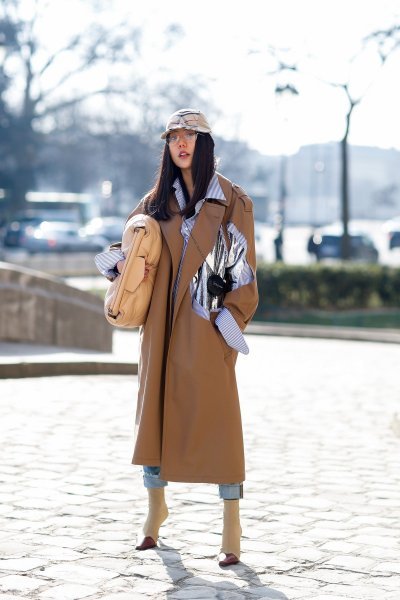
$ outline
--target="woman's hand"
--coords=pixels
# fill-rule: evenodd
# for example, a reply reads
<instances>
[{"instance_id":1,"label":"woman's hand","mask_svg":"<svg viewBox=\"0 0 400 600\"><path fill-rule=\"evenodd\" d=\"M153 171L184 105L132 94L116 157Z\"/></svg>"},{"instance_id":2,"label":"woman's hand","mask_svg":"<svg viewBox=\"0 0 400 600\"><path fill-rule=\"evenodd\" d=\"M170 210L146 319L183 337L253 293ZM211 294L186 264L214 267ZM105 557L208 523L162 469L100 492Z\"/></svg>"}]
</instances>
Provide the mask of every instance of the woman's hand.
<instances>
[{"instance_id":1,"label":"woman's hand","mask_svg":"<svg viewBox=\"0 0 400 600\"><path fill-rule=\"evenodd\" d=\"M117 264L117 269L120 274L122 271L125 260L119 260ZM150 269L150 267L148 263L145 263L145 271L143 280L145 280L148 276Z\"/></svg>"}]
</instances>

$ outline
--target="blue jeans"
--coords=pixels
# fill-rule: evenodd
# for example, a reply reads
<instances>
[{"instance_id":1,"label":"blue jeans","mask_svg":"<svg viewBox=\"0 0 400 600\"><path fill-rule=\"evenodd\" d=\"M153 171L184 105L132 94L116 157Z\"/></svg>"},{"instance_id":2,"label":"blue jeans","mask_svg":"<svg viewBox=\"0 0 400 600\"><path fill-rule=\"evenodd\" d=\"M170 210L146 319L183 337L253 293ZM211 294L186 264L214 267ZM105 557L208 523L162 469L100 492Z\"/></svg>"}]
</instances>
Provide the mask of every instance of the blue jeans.
<instances>
[{"instance_id":1,"label":"blue jeans","mask_svg":"<svg viewBox=\"0 0 400 600\"><path fill-rule=\"evenodd\" d=\"M168 482L160 479L159 475L160 473L160 466L143 466L143 479L145 488L159 488L167 486ZM226 500L234 500L243 498L243 484L239 483L235 483L231 484L219 484L219 498Z\"/></svg>"}]
</instances>

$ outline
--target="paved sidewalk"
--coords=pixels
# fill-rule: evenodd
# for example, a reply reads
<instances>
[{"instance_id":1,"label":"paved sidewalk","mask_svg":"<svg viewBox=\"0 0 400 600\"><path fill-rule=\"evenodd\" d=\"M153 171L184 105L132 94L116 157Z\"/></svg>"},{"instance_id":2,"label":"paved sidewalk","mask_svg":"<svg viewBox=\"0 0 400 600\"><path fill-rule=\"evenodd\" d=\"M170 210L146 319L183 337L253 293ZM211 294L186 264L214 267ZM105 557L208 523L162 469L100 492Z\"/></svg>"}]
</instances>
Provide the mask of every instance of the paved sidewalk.
<instances>
[{"instance_id":1,"label":"paved sidewalk","mask_svg":"<svg viewBox=\"0 0 400 600\"><path fill-rule=\"evenodd\" d=\"M282 323L256 322L251 322L246 330L247 333L254 334L276 336L327 339L334 339L358 341L363 341L400 344L400 329L372 328L332 326L290 324Z\"/></svg>"},{"instance_id":2,"label":"paved sidewalk","mask_svg":"<svg viewBox=\"0 0 400 600\"><path fill-rule=\"evenodd\" d=\"M125 330L116 328L113 333L113 351L109 353L24 343L13 343L0 341L0 378L37 377L56 375L125 374L137 374L139 353L139 329ZM387 329L339 327L251 322L246 331L246 339L249 335L248 344L253 335L322 339L334 339L395 344L400 345L400 331Z\"/></svg>"},{"instance_id":3,"label":"paved sidewalk","mask_svg":"<svg viewBox=\"0 0 400 600\"><path fill-rule=\"evenodd\" d=\"M247 456L247 478L242 506L243 545L242 564L223 571L216 563L221 531L221 508L216 486L172 483L167 491L171 518L162 529L160 549L139 553L133 548L147 508L139 467L130 466L136 385L136 376L88 376L5 380L1 382L0 425L3 444L0 472L0 600L23 598L54 600L131 600L152 598L236 600L242 598L329 600L345 599L400 600L399 540L400 536L400 436L398 376L400 350L397 345L251 336L249 357L239 357L237 372L241 396Z\"/></svg>"},{"instance_id":4,"label":"paved sidewalk","mask_svg":"<svg viewBox=\"0 0 400 600\"><path fill-rule=\"evenodd\" d=\"M72 348L66 348L25 343L13 343L0 341L0 378L39 377L57 375L84 375L119 374L124 375L137 374L139 353L139 335L138 330L115 330L113 334L113 351L109 353Z\"/></svg>"}]
</instances>

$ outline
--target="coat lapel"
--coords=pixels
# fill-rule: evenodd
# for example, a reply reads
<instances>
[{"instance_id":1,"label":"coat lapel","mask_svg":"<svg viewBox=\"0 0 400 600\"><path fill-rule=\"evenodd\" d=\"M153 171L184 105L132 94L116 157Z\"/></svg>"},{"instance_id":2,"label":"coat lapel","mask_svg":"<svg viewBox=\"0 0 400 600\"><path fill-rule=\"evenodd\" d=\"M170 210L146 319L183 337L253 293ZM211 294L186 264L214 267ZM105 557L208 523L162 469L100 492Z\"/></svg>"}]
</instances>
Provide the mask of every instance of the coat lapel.
<instances>
[{"instance_id":1,"label":"coat lapel","mask_svg":"<svg viewBox=\"0 0 400 600\"><path fill-rule=\"evenodd\" d=\"M182 219L179 214L175 214L168 220L159 221L160 226L171 255L173 273L172 274L172 281L174 281L177 275L178 269L183 247L183 239L180 231ZM170 202L170 206L175 212L178 207L176 199L171 195Z\"/></svg>"},{"instance_id":2,"label":"coat lapel","mask_svg":"<svg viewBox=\"0 0 400 600\"><path fill-rule=\"evenodd\" d=\"M217 238L218 233L225 211L225 206L221 203L212 203L205 201L198 215L189 239L182 267L181 274L175 301L172 325L173 328L180 305L190 282L207 256L213 248ZM197 246L193 239L193 238L197 241Z\"/></svg>"}]
</instances>

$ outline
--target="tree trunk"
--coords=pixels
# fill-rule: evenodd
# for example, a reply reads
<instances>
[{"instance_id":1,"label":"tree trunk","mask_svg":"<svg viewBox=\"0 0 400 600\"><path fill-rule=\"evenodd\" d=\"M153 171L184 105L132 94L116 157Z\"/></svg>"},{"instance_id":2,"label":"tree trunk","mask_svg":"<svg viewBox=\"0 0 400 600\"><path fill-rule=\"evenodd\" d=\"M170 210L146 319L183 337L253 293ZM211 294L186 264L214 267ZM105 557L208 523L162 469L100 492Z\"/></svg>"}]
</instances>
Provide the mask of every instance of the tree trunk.
<instances>
[{"instance_id":1,"label":"tree trunk","mask_svg":"<svg viewBox=\"0 0 400 600\"><path fill-rule=\"evenodd\" d=\"M26 195L28 191L35 189L35 172L37 160L38 146L38 134L32 129L32 119L23 116L17 119L14 128L13 153L15 164L14 178L14 183L11 195L11 213L13 214L26 208Z\"/></svg>"},{"instance_id":2,"label":"tree trunk","mask_svg":"<svg viewBox=\"0 0 400 600\"><path fill-rule=\"evenodd\" d=\"M348 173L349 169L348 148L348 138L351 112L352 107L346 117L346 129L345 134L340 143L341 171L341 183L340 187L341 205L341 217L343 229L343 233L341 243L341 256L343 260L350 260L350 241L348 228L349 216L349 180Z\"/></svg>"},{"instance_id":3,"label":"tree trunk","mask_svg":"<svg viewBox=\"0 0 400 600\"><path fill-rule=\"evenodd\" d=\"M274 241L275 249L275 257L276 261L283 261L284 235L286 212L287 184L287 155L282 155L280 159L279 186L279 198L278 213L277 234Z\"/></svg>"}]
</instances>

